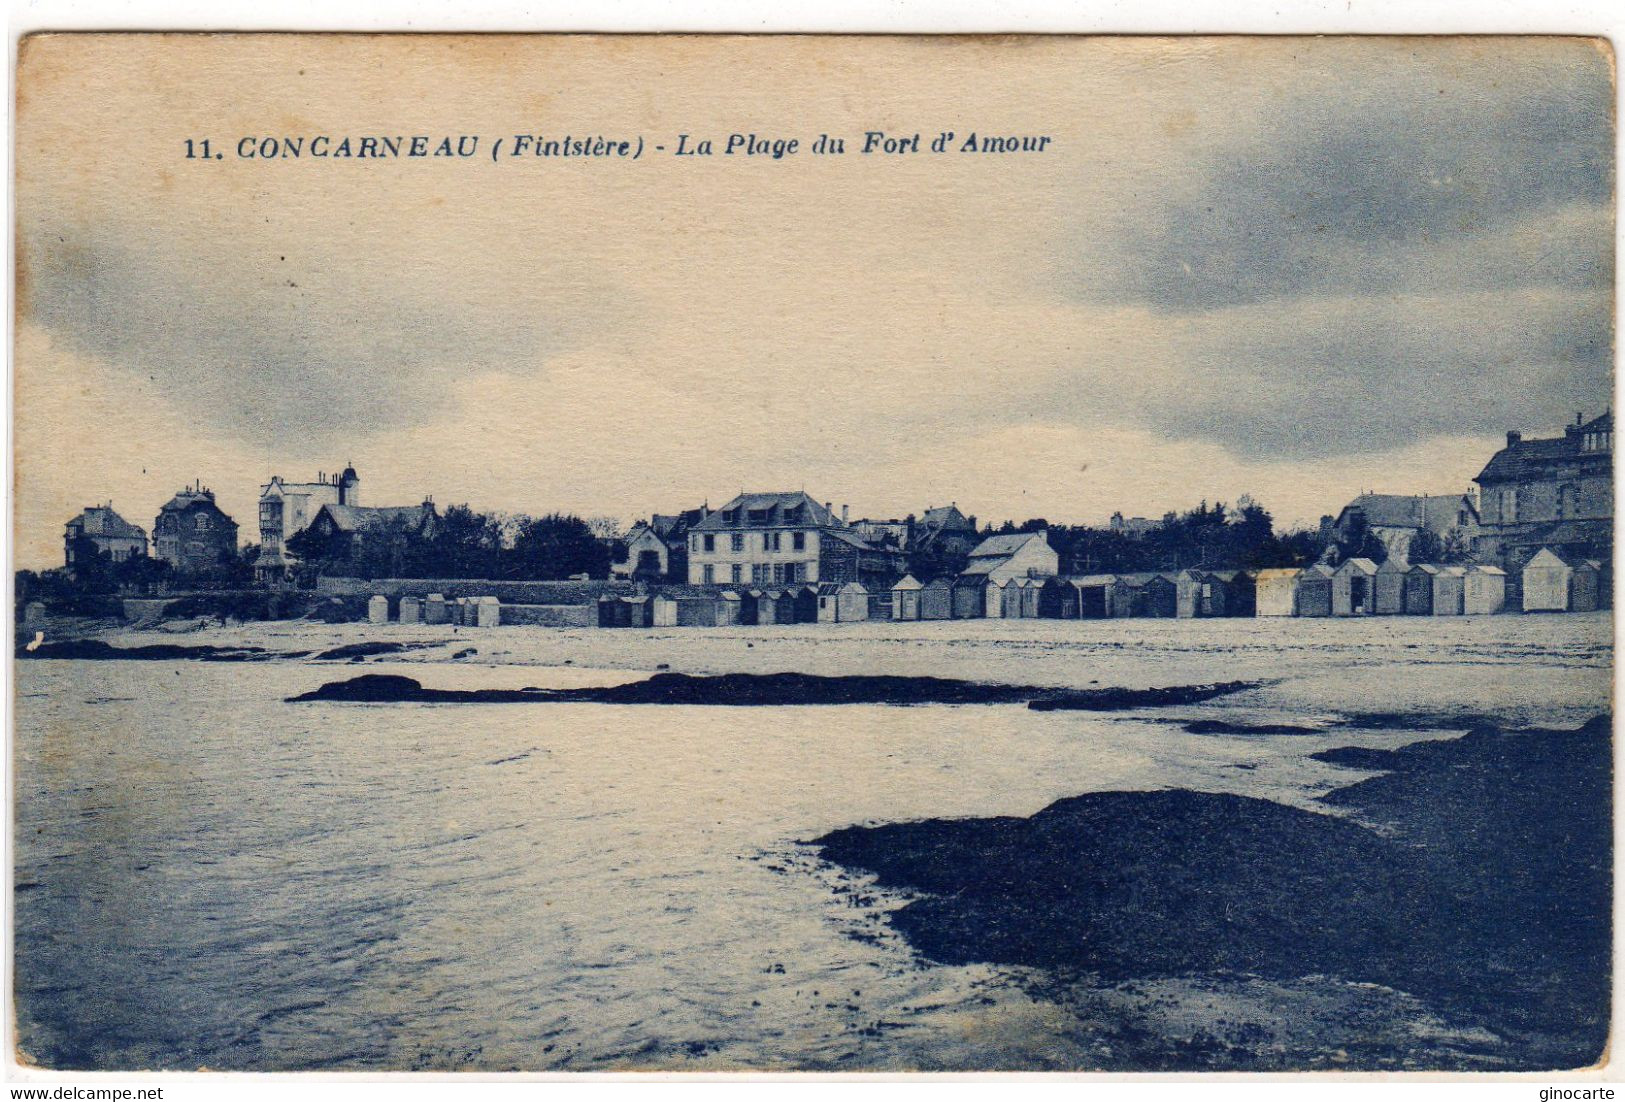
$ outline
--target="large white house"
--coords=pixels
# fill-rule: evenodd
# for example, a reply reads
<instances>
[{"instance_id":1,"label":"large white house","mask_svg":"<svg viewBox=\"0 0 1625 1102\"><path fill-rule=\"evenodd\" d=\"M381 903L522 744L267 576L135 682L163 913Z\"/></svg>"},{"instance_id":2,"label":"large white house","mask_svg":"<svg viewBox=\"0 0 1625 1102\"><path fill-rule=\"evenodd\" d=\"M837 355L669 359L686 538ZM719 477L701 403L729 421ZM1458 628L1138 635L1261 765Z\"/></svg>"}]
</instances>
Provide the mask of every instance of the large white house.
<instances>
[{"instance_id":1,"label":"large white house","mask_svg":"<svg viewBox=\"0 0 1625 1102\"><path fill-rule=\"evenodd\" d=\"M872 546L826 506L799 492L741 494L694 525L688 535L688 581L697 585L760 585L858 581L867 586L890 586L903 571L902 553Z\"/></svg>"},{"instance_id":2,"label":"large white house","mask_svg":"<svg viewBox=\"0 0 1625 1102\"><path fill-rule=\"evenodd\" d=\"M263 581L275 581L285 577L292 562L285 549L286 541L310 525L325 504L355 506L360 504L359 476L352 465L338 475L319 473L317 481L305 483L290 483L275 475L262 489L259 505L260 552L255 562L256 575Z\"/></svg>"}]
</instances>

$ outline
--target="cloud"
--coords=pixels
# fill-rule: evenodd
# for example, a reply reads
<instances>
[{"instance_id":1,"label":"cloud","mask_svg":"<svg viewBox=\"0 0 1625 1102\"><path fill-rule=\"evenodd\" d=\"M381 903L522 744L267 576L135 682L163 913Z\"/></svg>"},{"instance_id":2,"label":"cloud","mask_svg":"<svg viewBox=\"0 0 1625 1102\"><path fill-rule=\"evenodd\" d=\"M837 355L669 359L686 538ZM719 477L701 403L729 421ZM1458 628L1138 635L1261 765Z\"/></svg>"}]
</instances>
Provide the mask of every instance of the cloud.
<instances>
[{"instance_id":1,"label":"cloud","mask_svg":"<svg viewBox=\"0 0 1625 1102\"><path fill-rule=\"evenodd\" d=\"M1342 60L1347 71L1306 66L1283 96L1239 112L1251 125L1221 127L1213 141L1196 146L1176 172L1184 186L1144 189L1139 202L1127 205L1109 250L1080 249L1081 298L1143 302L1168 311L1204 310L1314 294L1388 293L1397 277L1403 286L1459 287L1456 269L1435 256L1562 209L1590 211L1592 224L1606 220L1613 193L1612 81L1605 57L1587 45L1571 41L1532 55L1527 44L1509 43L1507 56L1486 55L1471 61L1432 51L1351 45ZM1572 237L1573 251L1543 256L1543 264L1469 265L1474 280L1515 287L1551 280L1599 287L1612 282L1610 233Z\"/></svg>"},{"instance_id":2,"label":"cloud","mask_svg":"<svg viewBox=\"0 0 1625 1102\"><path fill-rule=\"evenodd\" d=\"M214 483L249 532L256 484L272 471L300 478L354 459L369 502L469 501L484 508L638 515L756 488L800 487L867 513L904 513L949 499L982 516L1099 519L1254 491L1285 516L1314 518L1363 486L1440 492L1472 476L1507 427L1542 434L1610 400L1613 333L1612 90L1606 59L1587 42L1557 39L1038 39L1020 42L852 40L831 65L818 41L651 40L659 81L627 72L624 43L587 39L508 46L478 69L393 62L446 44L326 39L304 44L296 94L273 43L251 38L143 44L153 63L117 66L107 40L84 38L52 48L108 51L33 89L19 112L19 257L18 436L35 460L17 493L50 553L66 517L108 493L143 518L193 476ZM160 156L181 133L292 133L333 126L485 132L518 119L533 129L592 124L658 134L766 126L788 133L938 126L1055 134L1045 158L815 159L340 166L312 161L194 166ZM160 49L243 61L241 86L189 82ZM118 101L127 125L108 132L98 112ZM158 68L175 78L166 89L140 77Z\"/></svg>"},{"instance_id":3,"label":"cloud","mask_svg":"<svg viewBox=\"0 0 1625 1102\"><path fill-rule=\"evenodd\" d=\"M24 236L26 271L23 312L64 346L154 383L190 404L209 431L233 434L249 444L293 447L338 443L360 431L427 420L444 414L452 383L465 373L495 370L544 374L550 358L604 322L604 303L635 308L635 295L610 293L595 268L533 257L511 247L496 257L475 247L445 249L407 225L388 237L340 226L317 233L289 228L281 234L245 226L225 235L169 234L132 219L92 226L58 220L30 227Z\"/></svg>"}]
</instances>

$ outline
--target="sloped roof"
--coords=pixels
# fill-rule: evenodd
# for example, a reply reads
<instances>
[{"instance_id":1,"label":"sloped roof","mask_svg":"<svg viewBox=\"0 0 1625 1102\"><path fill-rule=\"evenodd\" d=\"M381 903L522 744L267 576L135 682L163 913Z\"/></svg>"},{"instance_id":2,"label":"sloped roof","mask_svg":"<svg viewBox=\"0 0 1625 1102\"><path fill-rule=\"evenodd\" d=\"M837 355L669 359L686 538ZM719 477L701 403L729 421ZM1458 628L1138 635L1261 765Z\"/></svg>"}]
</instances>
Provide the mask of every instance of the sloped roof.
<instances>
[{"instance_id":1,"label":"sloped roof","mask_svg":"<svg viewBox=\"0 0 1625 1102\"><path fill-rule=\"evenodd\" d=\"M840 542L846 543L861 550L872 551L882 550L848 530L839 528L825 530L822 534L824 538L833 538Z\"/></svg>"},{"instance_id":2,"label":"sloped roof","mask_svg":"<svg viewBox=\"0 0 1625 1102\"><path fill-rule=\"evenodd\" d=\"M1533 556L1526 565L1525 570L1539 563L1542 568L1568 567L1567 563L1559 556L1549 548L1543 548Z\"/></svg>"},{"instance_id":3,"label":"sloped roof","mask_svg":"<svg viewBox=\"0 0 1625 1102\"><path fill-rule=\"evenodd\" d=\"M1563 437L1521 440L1497 451L1474 481L1481 483L1518 481L1538 473L1541 465L1576 458L1593 459L1599 463L1611 463L1611 449L1587 452L1583 450L1584 437L1591 432L1613 432L1611 411L1583 424L1567 428Z\"/></svg>"},{"instance_id":4,"label":"sloped roof","mask_svg":"<svg viewBox=\"0 0 1625 1102\"><path fill-rule=\"evenodd\" d=\"M327 513L340 531L355 532L379 526L397 519L403 519L410 523L421 523L430 513L423 505L377 507L338 505L329 503L323 505L321 512Z\"/></svg>"},{"instance_id":5,"label":"sloped roof","mask_svg":"<svg viewBox=\"0 0 1625 1102\"><path fill-rule=\"evenodd\" d=\"M921 522L925 527L940 529L970 529L970 521L955 505L927 509L923 514Z\"/></svg>"},{"instance_id":6,"label":"sloped roof","mask_svg":"<svg viewBox=\"0 0 1625 1102\"><path fill-rule=\"evenodd\" d=\"M668 540L685 532L702 520L706 510L702 508L695 508L675 514L653 514L646 526L650 528L663 539Z\"/></svg>"},{"instance_id":7,"label":"sloped roof","mask_svg":"<svg viewBox=\"0 0 1625 1102\"><path fill-rule=\"evenodd\" d=\"M1112 574L1097 574L1078 577L1070 579L1071 584L1078 587L1092 587L1116 584L1119 576Z\"/></svg>"},{"instance_id":8,"label":"sloped roof","mask_svg":"<svg viewBox=\"0 0 1625 1102\"><path fill-rule=\"evenodd\" d=\"M1366 574L1373 574L1377 572L1377 565L1372 559L1361 557L1355 557L1345 560L1338 568L1336 573L1351 573L1358 572Z\"/></svg>"},{"instance_id":9,"label":"sloped roof","mask_svg":"<svg viewBox=\"0 0 1625 1102\"><path fill-rule=\"evenodd\" d=\"M1429 528L1441 533L1456 525L1458 511L1465 505L1476 521L1478 512L1465 494L1418 495L1364 494L1355 498L1339 515L1339 524L1351 510L1359 510L1365 517L1368 524L1374 527Z\"/></svg>"},{"instance_id":10,"label":"sloped roof","mask_svg":"<svg viewBox=\"0 0 1625 1102\"><path fill-rule=\"evenodd\" d=\"M159 513L165 513L185 510L200 504L209 506L225 515L216 504L212 492L204 491L181 491L175 495L160 508Z\"/></svg>"},{"instance_id":11,"label":"sloped roof","mask_svg":"<svg viewBox=\"0 0 1625 1102\"><path fill-rule=\"evenodd\" d=\"M69 527L77 527L83 535L117 538L146 539L145 529L126 521L109 506L96 506L87 508L67 523Z\"/></svg>"},{"instance_id":12,"label":"sloped roof","mask_svg":"<svg viewBox=\"0 0 1625 1102\"><path fill-rule=\"evenodd\" d=\"M1045 540L1045 532L1029 532L990 536L986 538L971 551L971 558L994 557L1010 557L1033 540Z\"/></svg>"},{"instance_id":13,"label":"sloped roof","mask_svg":"<svg viewBox=\"0 0 1625 1102\"><path fill-rule=\"evenodd\" d=\"M734 529L779 527L792 525L842 529L842 523L830 512L803 491L744 494L739 495L693 526L698 531L725 531ZM765 519L755 522L749 520L751 512L765 513ZM788 515L800 509L801 520L789 521Z\"/></svg>"},{"instance_id":14,"label":"sloped roof","mask_svg":"<svg viewBox=\"0 0 1625 1102\"><path fill-rule=\"evenodd\" d=\"M1297 568L1268 568L1257 571L1257 577L1259 581L1295 578L1303 572Z\"/></svg>"},{"instance_id":15,"label":"sloped roof","mask_svg":"<svg viewBox=\"0 0 1625 1102\"><path fill-rule=\"evenodd\" d=\"M906 574L891 587L894 590L918 590L924 588L922 584L910 574Z\"/></svg>"}]
</instances>

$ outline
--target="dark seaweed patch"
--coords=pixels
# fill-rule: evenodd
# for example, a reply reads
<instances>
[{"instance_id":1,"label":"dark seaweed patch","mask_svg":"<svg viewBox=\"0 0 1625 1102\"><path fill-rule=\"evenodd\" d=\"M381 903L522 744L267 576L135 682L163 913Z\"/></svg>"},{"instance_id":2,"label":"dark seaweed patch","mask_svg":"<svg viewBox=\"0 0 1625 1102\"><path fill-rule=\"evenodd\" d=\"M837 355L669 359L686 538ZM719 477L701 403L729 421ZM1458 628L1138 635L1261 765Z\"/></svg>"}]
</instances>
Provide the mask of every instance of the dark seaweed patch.
<instances>
[{"instance_id":1,"label":"dark seaweed patch","mask_svg":"<svg viewBox=\"0 0 1625 1102\"><path fill-rule=\"evenodd\" d=\"M1514 1067L1588 1067L1605 1051L1609 1021L1611 910L1611 721L1603 716L1574 731L1505 731L1480 727L1464 737L1359 754L1360 766L1392 770L1326 796L1363 822L1236 796L1185 791L1097 793L1060 801L1028 818L937 820L838 830L815 840L826 860L875 873L880 884L917 894L889 920L925 958L949 964L980 961L1092 972L1110 979L1241 973L1285 980L1320 974L1404 990L1438 1008L1475 1017L1508 1038Z\"/></svg>"},{"instance_id":2,"label":"dark seaweed patch","mask_svg":"<svg viewBox=\"0 0 1625 1102\"><path fill-rule=\"evenodd\" d=\"M1046 687L1003 685L930 677L884 676L822 676L794 673L700 676L661 672L641 681L621 685L550 690L428 690L414 679L392 675L365 675L346 681L329 683L290 700L446 703L564 702L733 706L835 705L844 704L1027 704L1031 707L1102 710L1186 704L1254 687L1256 683L1240 682L1171 688L1075 690Z\"/></svg>"}]
</instances>

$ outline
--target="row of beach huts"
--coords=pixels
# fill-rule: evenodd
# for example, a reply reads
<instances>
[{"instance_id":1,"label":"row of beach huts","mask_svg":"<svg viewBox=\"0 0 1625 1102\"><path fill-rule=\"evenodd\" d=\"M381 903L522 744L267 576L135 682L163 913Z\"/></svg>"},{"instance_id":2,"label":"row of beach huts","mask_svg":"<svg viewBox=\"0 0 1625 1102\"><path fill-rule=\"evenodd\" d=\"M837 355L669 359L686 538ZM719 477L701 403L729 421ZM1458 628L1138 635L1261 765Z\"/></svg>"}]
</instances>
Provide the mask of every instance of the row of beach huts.
<instances>
[{"instance_id":1,"label":"row of beach huts","mask_svg":"<svg viewBox=\"0 0 1625 1102\"><path fill-rule=\"evenodd\" d=\"M1100 619L1138 617L1193 618L1224 617L1331 617L1373 615L1484 615L1508 612L1508 574L1495 566L1383 563L1355 557L1335 569L1321 564L1302 569L1115 574L1015 578L1000 582L978 574L922 582L907 575L888 590L871 592L857 582L712 591L698 587L679 587L636 596L604 595L598 603L598 624L606 628L783 624L875 620L907 621L988 618ZM1543 550L1520 572L1521 611L1590 611L1609 606L1603 565L1592 560L1573 566Z\"/></svg>"},{"instance_id":2,"label":"row of beach huts","mask_svg":"<svg viewBox=\"0 0 1625 1102\"><path fill-rule=\"evenodd\" d=\"M1000 618L1101 619L1123 618L1338 617L1373 615L1487 615L1510 611L1589 611L1609 607L1610 580L1603 564L1590 560L1571 565L1544 548L1527 563L1513 588L1505 571L1493 566L1384 563L1354 557L1337 566L1241 571L1184 570L1177 572L1018 577L1000 581L978 573L921 582L910 576L875 592L856 582L729 588L674 585L639 594L603 594L583 619L539 620L519 616L531 606L504 606L494 597L401 597L398 621L490 627L513 622L546 622L613 627L680 627ZM369 603L369 620L380 623L390 620L390 601L377 595Z\"/></svg>"}]
</instances>

